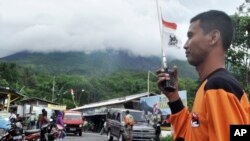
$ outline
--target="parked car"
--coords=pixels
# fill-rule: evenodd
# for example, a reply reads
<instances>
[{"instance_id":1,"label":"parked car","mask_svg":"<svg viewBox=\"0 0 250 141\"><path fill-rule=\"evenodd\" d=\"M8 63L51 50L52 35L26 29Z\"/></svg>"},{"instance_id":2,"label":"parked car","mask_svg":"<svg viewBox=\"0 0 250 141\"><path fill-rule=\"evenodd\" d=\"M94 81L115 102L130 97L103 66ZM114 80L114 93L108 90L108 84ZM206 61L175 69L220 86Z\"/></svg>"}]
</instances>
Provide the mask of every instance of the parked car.
<instances>
[{"instance_id":1,"label":"parked car","mask_svg":"<svg viewBox=\"0 0 250 141\"><path fill-rule=\"evenodd\" d=\"M63 117L64 124L65 130L66 128L66 133L74 133L76 136L78 132L79 136L82 136L83 122L84 122L83 120L82 113L77 111L65 111L64 114L64 119Z\"/></svg>"},{"instance_id":2,"label":"parked car","mask_svg":"<svg viewBox=\"0 0 250 141\"><path fill-rule=\"evenodd\" d=\"M125 132L125 126L124 119L125 113L127 109L112 108L108 110L107 118L108 136L108 140L111 141L113 140L113 136L114 137L118 138L118 141L125 141L125 135L124 130ZM129 109L130 113L134 118L135 123L133 127L133 132L132 137L133 135L133 140L146 141L151 141L155 140L155 129L147 122L143 111Z\"/></svg>"}]
</instances>

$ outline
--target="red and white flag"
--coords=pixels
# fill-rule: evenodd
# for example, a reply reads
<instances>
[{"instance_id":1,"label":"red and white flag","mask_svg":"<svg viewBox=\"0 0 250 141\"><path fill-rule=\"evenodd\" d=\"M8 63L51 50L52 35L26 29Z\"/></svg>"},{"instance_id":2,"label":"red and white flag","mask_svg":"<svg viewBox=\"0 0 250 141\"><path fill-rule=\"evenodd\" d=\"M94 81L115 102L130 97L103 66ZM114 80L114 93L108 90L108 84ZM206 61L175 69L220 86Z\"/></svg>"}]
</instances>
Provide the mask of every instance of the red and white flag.
<instances>
[{"instance_id":1,"label":"red and white flag","mask_svg":"<svg viewBox=\"0 0 250 141\"><path fill-rule=\"evenodd\" d=\"M171 30L175 31L177 28L177 24L172 22L164 21L166 20L162 19L162 23L164 30Z\"/></svg>"},{"instance_id":2,"label":"red and white flag","mask_svg":"<svg viewBox=\"0 0 250 141\"><path fill-rule=\"evenodd\" d=\"M179 49L181 42L181 40L176 36L177 24L172 22L166 21L163 19L162 20L162 38L163 38L162 40L164 47L178 47Z\"/></svg>"}]
</instances>

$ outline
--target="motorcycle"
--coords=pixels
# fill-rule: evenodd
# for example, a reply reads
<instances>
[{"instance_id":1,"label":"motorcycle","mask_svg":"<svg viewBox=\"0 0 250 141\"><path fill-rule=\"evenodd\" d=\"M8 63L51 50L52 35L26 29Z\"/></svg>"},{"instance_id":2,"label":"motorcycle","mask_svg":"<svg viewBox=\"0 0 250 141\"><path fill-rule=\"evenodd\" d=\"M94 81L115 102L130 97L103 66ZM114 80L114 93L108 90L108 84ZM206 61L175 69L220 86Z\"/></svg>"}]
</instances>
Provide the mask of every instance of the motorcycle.
<instances>
[{"instance_id":1,"label":"motorcycle","mask_svg":"<svg viewBox=\"0 0 250 141\"><path fill-rule=\"evenodd\" d=\"M51 122L43 126L39 129L23 130L22 127L17 126L16 121L15 123L12 119L11 121L11 128L7 130L5 134L0 138L0 141L54 141L59 138L62 130L58 125L53 122Z\"/></svg>"},{"instance_id":2,"label":"motorcycle","mask_svg":"<svg viewBox=\"0 0 250 141\"><path fill-rule=\"evenodd\" d=\"M30 130L26 130L24 131L25 141L39 141L40 139L41 133L41 129L34 129Z\"/></svg>"},{"instance_id":3,"label":"motorcycle","mask_svg":"<svg viewBox=\"0 0 250 141\"><path fill-rule=\"evenodd\" d=\"M13 117L13 119L10 119L10 123L11 121L10 125L11 125L9 130L8 128L6 132L0 139L0 141L24 141L23 130L20 122L16 121Z\"/></svg>"},{"instance_id":4,"label":"motorcycle","mask_svg":"<svg viewBox=\"0 0 250 141\"><path fill-rule=\"evenodd\" d=\"M59 139L61 131L58 127L58 125L57 124L53 122L49 122L49 123L41 127L40 141L53 141L57 139Z\"/></svg>"},{"instance_id":5,"label":"motorcycle","mask_svg":"<svg viewBox=\"0 0 250 141\"><path fill-rule=\"evenodd\" d=\"M45 125L44 125L39 129L26 130L24 131L25 141L53 141L59 138L60 133L61 135L61 130L62 129L58 128L58 125L52 122L49 123Z\"/></svg>"}]
</instances>

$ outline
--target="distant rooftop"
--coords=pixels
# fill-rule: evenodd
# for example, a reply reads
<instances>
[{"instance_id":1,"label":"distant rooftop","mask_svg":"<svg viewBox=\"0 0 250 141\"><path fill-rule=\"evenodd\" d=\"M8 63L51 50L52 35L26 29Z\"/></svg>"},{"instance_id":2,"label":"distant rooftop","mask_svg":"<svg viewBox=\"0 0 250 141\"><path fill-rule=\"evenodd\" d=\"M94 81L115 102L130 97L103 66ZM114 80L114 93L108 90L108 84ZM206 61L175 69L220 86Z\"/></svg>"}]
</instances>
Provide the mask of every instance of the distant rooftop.
<instances>
[{"instance_id":1,"label":"distant rooftop","mask_svg":"<svg viewBox=\"0 0 250 141\"><path fill-rule=\"evenodd\" d=\"M54 102L43 99L35 97L31 98L27 98L27 97L19 101L20 102L22 103L31 101L35 101L35 100L43 102L50 104L59 105L59 104Z\"/></svg>"},{"instance_id":2,"label":"distant rooftop","mask_svg":"<svg viewBox=\"0 0 250 141\"><path fill-rule=\"evenodd\" d=\"M7 87L0 86L0 99L3 98L4 98L9 94L11 94L11 102L16 101L24 97L25 97L25 96L18 92L14 89Z\"/></svg>"},{"instance_id":3,"label":"distant rooftop","mask_svg":"<svg viewBox=\"0 0 250 141\"><path fill-rule=\"evenodd\" d=\"M139 99L137 98L148 96L155 95L157 94L151 93L146 92L144 93L136 94L122 97L111 99L103 101L101 101L93 103L87 104L70 110L78 110L90 108L105 106L110 105L116 104L123 103L136 99Z\"/></svg>"}]
</instances>

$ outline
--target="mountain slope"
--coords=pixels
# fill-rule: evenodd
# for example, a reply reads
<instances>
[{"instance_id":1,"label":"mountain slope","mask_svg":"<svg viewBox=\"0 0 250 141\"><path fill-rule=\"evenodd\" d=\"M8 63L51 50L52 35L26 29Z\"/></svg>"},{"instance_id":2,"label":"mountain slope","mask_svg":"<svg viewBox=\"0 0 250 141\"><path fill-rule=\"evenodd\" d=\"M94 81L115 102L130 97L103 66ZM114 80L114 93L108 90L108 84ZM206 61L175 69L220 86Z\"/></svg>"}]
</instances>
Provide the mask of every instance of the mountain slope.
<instances>
[{"instance_id":1,"label":"mountain slope","mask_svg":"<svg viewBox=\"0 0 250 141\"><path fill-rule=\"evenodd\" d=\"M94 75L103 76L112 74L112 73L123 70L143 71L155 71L160 68L161 64L160 58L155 56L146 57L138 56L133 55L126 51L121 51L108 50L104 51L100 51L94 52L88 54L83 52L55 52L44 54L46 53L40 53L20 52L0 59L0 61L7 62L14 62L20 65L34 69L39 71L46 72L54 74L64 73L65 74L71 74ZM198 78L193 68L185 61L174 60L168 63L172 66L174 64L178 66L179 70L180 77L188 77L194 79Z\"/></svg>"}]
</instances>

